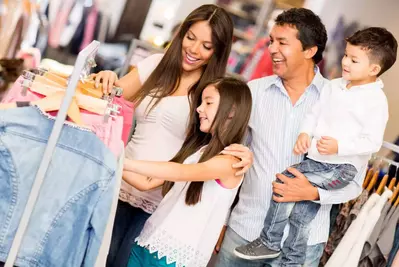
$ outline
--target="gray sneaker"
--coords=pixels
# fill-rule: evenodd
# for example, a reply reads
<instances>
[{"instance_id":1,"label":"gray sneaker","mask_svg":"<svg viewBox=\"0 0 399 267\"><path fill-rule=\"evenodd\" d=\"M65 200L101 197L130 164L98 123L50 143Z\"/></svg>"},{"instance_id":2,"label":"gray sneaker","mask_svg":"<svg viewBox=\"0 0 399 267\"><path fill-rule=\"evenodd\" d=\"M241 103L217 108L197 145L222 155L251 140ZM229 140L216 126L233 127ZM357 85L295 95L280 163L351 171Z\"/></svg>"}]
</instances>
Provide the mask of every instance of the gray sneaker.
<instances>
[{"instance_id":1,"label":"gray sneaker","mask_svg":"<svg viewBox=\"0 0 399 267\"><path fill-rule=\"evenodd\" d=\"M260 238L258 238L253 241L249 243L246 245L235 248L234 253L237 257L248 260L255 260L270 259L277 258L280 254L282 252L278 251L272 250L267 247L261 242Z\"/></svg>"}]
</instances>

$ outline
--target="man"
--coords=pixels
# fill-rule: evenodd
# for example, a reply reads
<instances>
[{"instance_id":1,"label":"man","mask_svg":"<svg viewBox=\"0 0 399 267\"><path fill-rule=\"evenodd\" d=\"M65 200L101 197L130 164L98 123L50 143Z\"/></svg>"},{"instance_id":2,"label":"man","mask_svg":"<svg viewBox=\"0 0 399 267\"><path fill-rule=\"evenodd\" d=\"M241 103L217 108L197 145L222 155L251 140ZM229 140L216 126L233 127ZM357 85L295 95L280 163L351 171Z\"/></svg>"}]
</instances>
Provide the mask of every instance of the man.
<instances>
[{"instance_id":1,"label":"man","mask_svg":"<svg viewBox=\"0 0 399 267\"><path fill-rule=\"evenodd\" d=\"M282 255L273 261L265 262L248 261L236 258L233 251L236 247L244 245L258 237L272 197L277 202L295 202L307 200L320 201L321 207L316 217L309 226L310 233L306 255L305 267L317 267L328 237L329 225L329 212L332 204L345 202L359 195L365 170L360 172L348 186L340 190L328 191L314 187L301 173L294 169L289 169L296 178L289 178L280 174L287 167L301 161L301 157L293 154L293 150L299 131L301 120L318 99L326 80L322 77L316 64L321 61L327 38L326 30L319 17L309 10L302 8L294 8L280 14L276 19L276 23L270 33L271 42L269 49L273 63L273 71L275 75L255 80L249 83L253 96L253 109L249 126L249 136L248 145L254 154L254 163L244 179L239 196L239 201L232 212L216 264L217 267L251 266L278 266L288 264L289 260ZM275 183L276 174L283 184ZM235 156L234 148L230 148L231 154ZM273 196L272 192L277 194L282 197Z\"/></svg>"}]
</instances>

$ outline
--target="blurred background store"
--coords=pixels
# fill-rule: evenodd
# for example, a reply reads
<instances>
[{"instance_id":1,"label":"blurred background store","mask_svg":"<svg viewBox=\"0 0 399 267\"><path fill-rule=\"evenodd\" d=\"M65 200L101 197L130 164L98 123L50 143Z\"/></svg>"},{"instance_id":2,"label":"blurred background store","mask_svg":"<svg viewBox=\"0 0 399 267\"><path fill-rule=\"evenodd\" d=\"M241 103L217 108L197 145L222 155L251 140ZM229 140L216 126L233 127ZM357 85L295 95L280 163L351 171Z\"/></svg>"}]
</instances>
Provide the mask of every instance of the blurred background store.
<instances>
[{"instance_id":1,"label":"blurred background store","mask_svg":"<svg viewBox=\"0 0 399 267\"><path fill-rule=\"evenodd\" d=\"M378 26L387 27L399 40L399 0L378 1L374 0L198 0L0 0L0 97L16 79L23 69L45 67L67 75L71 72L77 53L93 40L99 40L101 45L97 55L95 72L106 69L115 70L120 76L129 71L138 61L152 53L160 52L165 48L183 19L194 9L203 4L216 4L224 8L230 13L235 25L234 42L228 65L228 74L247 81L272 74L271 60L267 51L268 41L268 30L272 27L274 18L284 10L294 7L305 7L312 10L321 17L328 31L329 40L324 60L318 65L324 76L331 79L340 76L340 61L345 43L344 38L357 30L367 26ZM399 72L399 63L382 77L390 106L390 118L386 132L385 140L394 142L399 133L399 94L395 77Z\"/></svg>"}]
</instances>

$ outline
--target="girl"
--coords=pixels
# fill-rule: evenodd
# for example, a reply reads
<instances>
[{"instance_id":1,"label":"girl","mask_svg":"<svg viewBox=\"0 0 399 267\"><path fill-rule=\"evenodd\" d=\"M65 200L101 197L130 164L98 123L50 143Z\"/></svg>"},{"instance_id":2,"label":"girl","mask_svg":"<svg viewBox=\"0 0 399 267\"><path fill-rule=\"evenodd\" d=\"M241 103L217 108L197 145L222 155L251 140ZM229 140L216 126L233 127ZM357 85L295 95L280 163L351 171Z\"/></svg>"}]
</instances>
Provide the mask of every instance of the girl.
<instances>
[{"instance_id":1,"label":"girl","mask_svg":"<svg viewBox=\"0 0 399 267\"><path fill-rule=\"evenodd\" d=\"M213 79L224 76L233 36L233 24L226 11L214 5L203 5L195 10L186 18L165 54L156 54L140 62L136 68L118 81L116 74L110 71L101 72L95 76L96 83L102 82L104 90L111 90L113 83L123 88L125 98L135 102L136 128L131 140L125 149L127 159L162 161L168 161L178 152L184 141L190 108L190 101L199 87ZM161 189L141 192L124 182L121 191L114 226L112 239L107 266L126 266L134 240L140 232L146 220L154 212L162 198ZM234 154L243 160L234 167L243 168L244 173L252 163L252 154L246 147L240 146L234 147L241 151Z\"/></svg>"},{"instance_id":2,"label":"girl","mask_svg":"<svg viewBox=\"0 0 399 267\"><path fill-rule=\"evenodd\" d=\"M205 267L209 261L223 225L228 211L235 197L238 188L243 178L236 176L231 164L238 163L238 159L229 155L219 155L226 145L242 142L250 116L252 103L250 90L246 84L233 78L226 78L217 80L197 89L192 102L198 109L191 111L187 136L180 150L170 162L155 162L131 160L126 160L124 167L124 180L135 187L145 191L163 185L163 189L166 195L156 210L146 223L132 250L128 267L151 266L170 266Z\"/></svg>"}]
</instances>

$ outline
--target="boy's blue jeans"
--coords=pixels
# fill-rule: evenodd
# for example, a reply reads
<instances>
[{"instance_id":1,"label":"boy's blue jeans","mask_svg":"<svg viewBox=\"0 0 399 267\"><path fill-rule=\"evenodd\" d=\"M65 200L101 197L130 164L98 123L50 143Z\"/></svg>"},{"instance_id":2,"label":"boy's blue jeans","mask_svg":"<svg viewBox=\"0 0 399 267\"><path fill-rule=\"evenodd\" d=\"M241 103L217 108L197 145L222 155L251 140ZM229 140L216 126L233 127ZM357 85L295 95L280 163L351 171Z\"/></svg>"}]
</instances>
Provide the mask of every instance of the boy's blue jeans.
<instances>
[{"instance_id":1,"label":"boy's blue jeans","mask_svg":"<svg viewBox=\"0 0 399 267\"><path fill-rule=\"evenodd\" d=\"M273 250L280 251L280 246L286 224L290 222L290 229L288 238L284 242L285 251L289 254L284 256L290 261L286 263L291 266L290 264L299 266L305 263L307 243L309 235L309 225L316 215L321 205L311 201L307 201L280 203L272 201L264 222L264 227L260 236L263 243L269 248ZM307 177L312 184L320 188L328 190L340 189L346 186L349 182L353 180L357 173L356 168L350 164L333 164L318 162L308 158L298 164L292 166ZM295 178L291 173L286 170L281 174L291 178Z\"/></svg>"}]
</instances>

